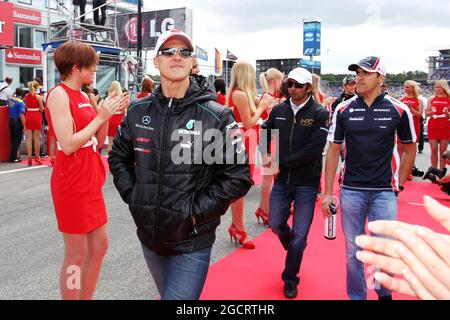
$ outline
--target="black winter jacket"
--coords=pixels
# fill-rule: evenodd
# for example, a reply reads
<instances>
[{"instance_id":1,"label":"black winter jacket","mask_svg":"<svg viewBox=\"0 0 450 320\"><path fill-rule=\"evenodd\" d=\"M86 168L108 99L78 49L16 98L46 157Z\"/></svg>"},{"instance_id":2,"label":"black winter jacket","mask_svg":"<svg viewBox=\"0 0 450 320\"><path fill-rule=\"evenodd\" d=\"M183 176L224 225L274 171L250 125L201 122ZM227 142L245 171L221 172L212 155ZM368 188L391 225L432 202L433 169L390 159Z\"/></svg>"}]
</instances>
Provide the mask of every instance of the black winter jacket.
<instances>
[{"instance_id":1,"label":"black winter jacket","mask_svg":"<svg viewBox=\"0 0 450 320\"><path fill-rule=\"evenodd\" d=\"M210 247L215 240L215 231L220 222L220 217L225 213L232 202L244 196L251 186L250 170L237 125L230 109L215 103L215 88L202 76L191 76L189 89L183 99L172 99L164 97L160 87L150 96L138 101L131 105L126 116L118 129L108 161L115 185L122 198L128 205L136 225L138 236L143 245L160 255L172 255L186 253ZM212 149L216 151L208 153L215 155L216 163L208 164L202 156L204 151ZM217 129L218 139L207 137L207 129Z\"/></svg>"},{"instance_id":2,"label":"black winter jacket","mask_svg":"<svg viewBox=\"0 0 450 320\"><path fill-rule=\"evenodd\" d=\"M277 145L279 158L279 164L280 172L276 180L290 185L318 187L322 170L322 154L327 138L329 122L329 113L326 108L319 104L311 97L305 106L299 110L294 119L294 113L290 104L290 98L281 104L274 107L265 123L263 123L262 128L267 130L267 135L262 130L260 140L260 150L262 154L266 154L265 150L270 150L270 142L272 137L273 129L279 129L279 144Z\"/></svg>"}]
</instances>

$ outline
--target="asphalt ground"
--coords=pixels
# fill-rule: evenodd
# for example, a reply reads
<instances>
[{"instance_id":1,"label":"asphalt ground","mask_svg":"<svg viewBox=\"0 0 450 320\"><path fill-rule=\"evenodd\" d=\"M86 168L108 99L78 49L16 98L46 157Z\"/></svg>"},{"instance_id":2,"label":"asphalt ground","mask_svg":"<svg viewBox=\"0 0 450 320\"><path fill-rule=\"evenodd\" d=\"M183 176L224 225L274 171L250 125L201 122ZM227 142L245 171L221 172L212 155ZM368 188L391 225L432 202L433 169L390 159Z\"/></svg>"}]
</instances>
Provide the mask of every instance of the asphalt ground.
<instances>
[{"instance_id":1,"label":"asphalt ground","mask_svg":"<svg viewBox=\"0 0 450 320\"><path fill-rule=\"evenodd\" d=\"M60 299L59 288L59 275L64 252L62 235L58 232L51 196L49 183L52 169L48 167L29 167L19 164L0 163L0 299L4 300L17 299L21 300ZM126 205L122 201L112 182L112 175L108 174L103 190L109 219L109 248L96 290L95 299L128 300L157 299L159 295L143 258L139 241L136 235L136 228ZM262 224L258 224L254 213L259 204L260 186L254 186L246 196L244 219L248 234L252 238L267 230ZM235 245L231 244L227 229L231 222L231 214L229 210L222 218L222 222L217 231L217 239L213 247L211 263L215 263L236 249ZM425 172L431 162L429 146L426 142L423 154L417 154L416 165ZM418 181L422 178L413 178Z\"/></svg>"}]
</instances>

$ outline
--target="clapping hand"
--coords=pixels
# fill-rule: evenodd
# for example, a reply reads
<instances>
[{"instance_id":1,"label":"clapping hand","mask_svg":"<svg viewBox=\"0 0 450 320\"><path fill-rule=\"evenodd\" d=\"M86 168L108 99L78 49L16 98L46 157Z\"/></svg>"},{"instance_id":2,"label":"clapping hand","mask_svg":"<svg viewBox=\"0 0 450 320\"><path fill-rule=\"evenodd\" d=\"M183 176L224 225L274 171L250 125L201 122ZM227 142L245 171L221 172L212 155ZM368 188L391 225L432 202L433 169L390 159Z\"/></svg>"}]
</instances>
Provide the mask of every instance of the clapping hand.
<instances>
[{"instance_id":1,"label":"clapping hand","mask_svg":"<svg viewBox=\"0 0 450 320\"><path fill-rule=\"evenodd\" d=\"M357 257L360 261L380 268L382 272L375 273L375 277L385 288L422 299L450 299L450 235L439 233L427 228L396 221L377 221L369 224L369 230L373 233L393 238L389 239L369 236L360 236L356 238L357 245L366 250L357 252ZM430 197L425 196L424 201L427 212L447 230L450 231L450 209L440 204Z\"/></svg>"},{"instance_id":2,"label":"clapping hand","mask_svg":"<svg viewBox=\"0 0 450 320\"><path fill-rule=\"evenodd\" d=\"M97 109L97 115L102 119L106 121L116 112L121 111L128 105L128 93L123 93L119 95L115 92L111 94L105 99L101 101Z\"/></svg>"}]
</instances>

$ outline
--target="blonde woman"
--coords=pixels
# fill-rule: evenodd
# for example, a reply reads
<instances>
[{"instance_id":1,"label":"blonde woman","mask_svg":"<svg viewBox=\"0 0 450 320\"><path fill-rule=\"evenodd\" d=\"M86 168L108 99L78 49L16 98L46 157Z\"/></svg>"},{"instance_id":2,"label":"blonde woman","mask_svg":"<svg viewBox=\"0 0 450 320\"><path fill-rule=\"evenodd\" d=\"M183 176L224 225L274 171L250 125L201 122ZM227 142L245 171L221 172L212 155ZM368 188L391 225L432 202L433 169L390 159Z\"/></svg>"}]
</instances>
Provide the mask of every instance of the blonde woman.
<instances>
[{"instance_id":1,"label":"blonde woman","mask_svg":"<svg viewBox=\"0 0 450 320\"><path fill-rule=\"evenodd\" d=\"M32 158L33 146L34 144L35 161L36 165L41 165L40 156L40 137L42 125L42 113L44 109L43 106L43 99L40 95L36 93L36 89L39 87L39 83L35 81L30 81L32 82L28 82L29 93L24 97L25 107L26 105L25 120L26 136L26 140L28 159L28 166L32 166Z\"/></svg>"},{"instance_id":2,"label":"blonde woman","mask_svg":"<svg viewBox=\"0 0 450 320\"><path fill-rule=\"evenodd\" d=\"M450 110L450 89L446 80L437 80L434 84L434 96L430 98L425 116L430 117L428 124L428 137L431 149L431 164L434 168L438 166L438 150L439 152L439 157L440 161L439 166L442 170L445 166L445 161L442 157L443 154L447 149L450 138L450 124L448 111Z\"/></svg>"},{"instance_id":3,"label":"blonde woman","mask_svg":"<svg viewBox=\"0 0 450 320\"><path fill-rule=\"evenodd\" d=\"M280 71L274 68L270 68L265 72L260 74L260 80L259 78L260 85L263 90L262 99L266 96L271 96L274 100L275 104L280 104L281 86L283 82L284 76ZM268 219L269 217L269 203L270 193L272 186L274 178L272 174L265 174L263 167L262 172L263 181L262 179L260 198L260 203L258 208L255 213L258 220L262 220L263 224L268 225L269 223ZM270 108L262 114L262 118L264 121L268 119L270 111Z\"/></svg>"},{"instance_id":4,"label":"blonde woman","mask_svg":"<svg viewBox=\"0 0 450 320\"><path fill-rule=\"evenodd\" d=\"M325 92L324 94L320 85L321 77L315 74L312 74L312 92L314 100L318 103L324 105L326 98Z\"/></svg>"},{"instance_id":5,"label":"blonde woman","mask_svg":"<svg viewBox=\"0 0 450 320\"><path fill-rule=\"evenodd\" d=\"M116 131L122 120L126 112L126 109L122 110L116 111L114 115L109 119L108 126L108 154L111 150L113 145L113 140L115 136L116 132ZM118 96L122 94L123 92L120 82L116 81L113 81L110 86L108 90L108 96L114 95L114 91Z\"/></svg>"},{"instance_id":6,"label":"blonde woman","mask_svg":"<svg viewBox=\"0 0 450 320\"><path fill-rule=\"evenodd\" d=\"M405 95L399 99L402 102L407 106L408 106L413 116L414 126L416 132L416 136L419 137L421 129L420 121L423 111L424 107L423 106L423 102L420 95L420 88L418 83L411 80L407 80L404 84L404 89ZM401 158L404 148L403 144L399 144L399 154ZM414 175L410 174L408 177L408 180L412 180Z\"/></svg>"},{"instance_id":7,"label":"blonde woman","mask_svg":"<svg viewBox=\"0 0 450 320\"><path fill-rule=\"evenodd\" d=\"M236 120L243 134L245 141L245 146L249 156L251 174L253 174L254 166L254 156L256 149L258 135L259 125L262 122L261 117L265 111L273 106L274 102L274 98L269 95L267 95L260 100L256 97L256 71L252 65L244 61L240 61L233 66L231 73L231 78L227 105L232 109ZM232 214L232 223L228 230L230 235L230 239L241 244L247 249L255 249L254 243L248 240L243 221L244 197L231 204Z\"/></svg>"}]
</instances>

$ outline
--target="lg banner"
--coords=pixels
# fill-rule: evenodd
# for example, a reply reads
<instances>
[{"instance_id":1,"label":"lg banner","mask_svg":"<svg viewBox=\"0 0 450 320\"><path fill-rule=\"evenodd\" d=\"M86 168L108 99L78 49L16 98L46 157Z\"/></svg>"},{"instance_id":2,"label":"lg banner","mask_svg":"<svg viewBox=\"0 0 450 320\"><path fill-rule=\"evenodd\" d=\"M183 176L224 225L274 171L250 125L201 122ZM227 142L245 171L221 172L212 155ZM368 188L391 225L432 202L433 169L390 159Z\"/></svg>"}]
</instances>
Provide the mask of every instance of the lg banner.
<instances>
[{"instance_id":1,"label":"lg banner","mask_svg":"<svg viewBox=\"0 0 450 320\"><path fill-rule=\"evenodd\" d=\"M144 12L142 14L142 36L143 34L142 45L142 49L152 49L155 47L158 36L163 32L167 31L174 28L182 30L192 37L192 10L185 8L181 8L179 9L173 9L156 11ZM137 45L137 15L135 14L117 15L117 27L119 35L119 45L123 48L134 49Z\"/></svg>"},{"instance_id":2,"label":"lg banner","mask_svg":"<svg viewBox=\"0 0 450 320\"><path fill-rule=\"evenodd\" d=\"M14 33L13 10L13 3L5 2L0 2L0 13L1 11L0 20L0 47L5 46L14 46Z\"/></svg>"}]
</instances>

